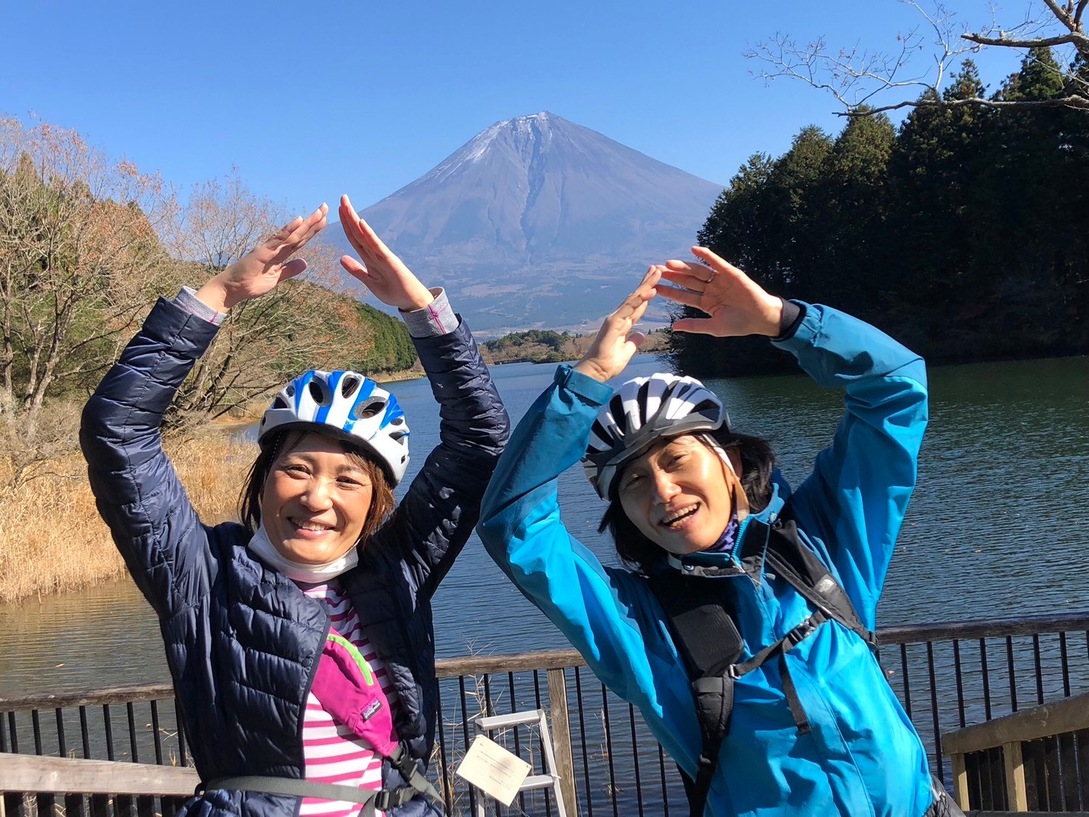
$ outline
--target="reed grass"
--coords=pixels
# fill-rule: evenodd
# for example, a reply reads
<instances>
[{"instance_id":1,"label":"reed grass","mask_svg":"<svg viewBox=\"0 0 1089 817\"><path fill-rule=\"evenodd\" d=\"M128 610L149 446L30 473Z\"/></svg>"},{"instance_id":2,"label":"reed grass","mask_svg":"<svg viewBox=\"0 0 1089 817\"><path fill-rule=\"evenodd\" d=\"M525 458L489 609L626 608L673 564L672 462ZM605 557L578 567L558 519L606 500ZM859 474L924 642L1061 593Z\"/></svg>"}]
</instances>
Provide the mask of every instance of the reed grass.
<instances>
[{"instance_id":1,"label":"reed grass","mask_svg":"<svg viewBox=\"0 0 1089 817\"><path fill-rule=\"evenodd\" d=\"M39 461L20 471L13 457L0 452L0 602L71 590L123 576L126 569L98 512L87 481L85 461L76 452ZM242 481L257 450L253 444L237 440L221 429L208 429L194 436L166 441L165 447L202 519L209 523L237 518L237 500Z\"/></svg>"}]
</instances>

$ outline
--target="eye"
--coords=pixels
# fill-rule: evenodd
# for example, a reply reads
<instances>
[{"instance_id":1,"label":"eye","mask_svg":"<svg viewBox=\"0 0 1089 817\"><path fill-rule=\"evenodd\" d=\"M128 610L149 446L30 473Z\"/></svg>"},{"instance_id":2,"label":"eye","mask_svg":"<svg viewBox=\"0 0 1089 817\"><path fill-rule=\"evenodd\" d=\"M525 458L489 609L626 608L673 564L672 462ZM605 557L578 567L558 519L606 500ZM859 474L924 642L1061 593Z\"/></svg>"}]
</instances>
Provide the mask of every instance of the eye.
<instances>
[{"instance_id":1,"label":"eye","mask_svg":"<svg viewBox=\"0 0 1089 817\"><path fill-rule=\"evenodd\" d=\"M281 465L281 470L291 476L298 477L308 476L309 472L308 470L303 464L288 462Z\"/></svg>"}]
</instances>

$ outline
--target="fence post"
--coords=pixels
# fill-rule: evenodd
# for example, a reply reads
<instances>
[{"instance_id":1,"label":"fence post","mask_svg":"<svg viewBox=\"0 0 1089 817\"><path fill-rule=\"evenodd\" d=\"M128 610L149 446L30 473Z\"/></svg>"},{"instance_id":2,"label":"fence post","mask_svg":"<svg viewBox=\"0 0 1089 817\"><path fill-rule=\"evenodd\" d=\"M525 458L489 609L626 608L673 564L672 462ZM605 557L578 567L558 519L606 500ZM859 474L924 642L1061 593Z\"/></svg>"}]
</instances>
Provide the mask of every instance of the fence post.
<instances>
[{"instance_id":1,"label":"fence post","mask_svg":"<svg viewBox=\"0 0 1089 817\"><path fill-rule=\"evenodd\" d=\"M1010 810L1014 812L1028 812L1025 773L1022 754L1022 745L1020 740L1003 744L1003 753L1007 790L1007 797Z\"/></svg>"},{"instance_id":2,"label":"fence post","mask_svg":"<svg viewBox=\"0 0 1089 817\"><path fill-rule=\"evenodd\" d=\"M560 780L560 788L567 813L578 816L577 793L574 778L573 754L567 702L566 677L564 668L548 669L548 687L549 691L551 726L557 769Z\"/></svg>"},{"instance_id":3,"label":"fence post","mask_svg":"<svg viewBox=\"0 0 1089 817\"><path fill-rule=\"evenodd\" d=\"M953 794L958 806L964 811L967 811L969 807L969 796L968 779L965 755L961 753L953 753L951 756L953 775Z\"/></svg>"}]
</instances>

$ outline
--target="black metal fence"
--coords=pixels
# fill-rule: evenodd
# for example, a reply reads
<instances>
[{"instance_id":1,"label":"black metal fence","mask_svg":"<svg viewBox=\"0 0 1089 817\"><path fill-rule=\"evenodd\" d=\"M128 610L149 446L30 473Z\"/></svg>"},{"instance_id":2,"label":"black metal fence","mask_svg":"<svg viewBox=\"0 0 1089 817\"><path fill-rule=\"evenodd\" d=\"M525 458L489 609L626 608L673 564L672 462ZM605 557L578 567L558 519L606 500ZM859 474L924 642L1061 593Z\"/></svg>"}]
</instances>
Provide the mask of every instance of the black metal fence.
<instances>
[{"instance_id":1,"label":"black metal fence","mask_svg":"<svg viewBox=\"0 0 1089 817\"><path fill-rule=\"evenodd\" d=\"M686 803L676 770L631 706L607 692L572 650L511 656L474 657L440 661L441 722L433 765L450 815L473 814L477 793L453 773L475 734L474 718L540 708L552 714L552 740L559 747L570 732L566 750L570 791L577 797L579 815L686 815ZM887 628L880 630L881 658L887 677L926 744L935 774L950 782L951 770L941 750L941 734L1051 700L1089 690L1089 614ZM184 737L179 734L170 687L135 687L74 695L0 699L0 751L189 766ZM488 814L556 814L552 791L546 789L521 794L509 808L488 802ZM540 767L541 747L533 730L522 727L491 737ZM29 801L18 794L5 796L8 817L25 814ZM38 798L37 811L52 814L52 801ZM118 810L127 815L132 803L121 799ZM81 812L73 797L68 814ZM165 801L160 810L169 812L173 804Z\"/></svg>"}]
</instances>

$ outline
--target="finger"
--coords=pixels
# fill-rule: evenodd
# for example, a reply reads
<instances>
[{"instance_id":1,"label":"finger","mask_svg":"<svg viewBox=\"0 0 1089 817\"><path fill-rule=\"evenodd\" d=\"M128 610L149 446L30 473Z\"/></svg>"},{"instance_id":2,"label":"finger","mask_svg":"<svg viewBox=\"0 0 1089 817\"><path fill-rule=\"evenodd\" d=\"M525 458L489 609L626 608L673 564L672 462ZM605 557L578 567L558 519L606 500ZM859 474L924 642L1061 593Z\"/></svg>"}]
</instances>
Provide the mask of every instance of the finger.
<instances>
[{"instance_id":1,"label":"finger","mask_svg":"<svg viewBox=\"0 0 1089 817\"><path fill-rule=\"evenodd\" d=\"M682 318L674 321L671 328L674 331L684 332L694 334L716 334L711 327L712 321L710 318Z\"/></svg>"},{"instance_id":2,"label":"finger","mask_svg":"<svg viewBox=\"0 0 1089 817\"><path fill-rule=\"evenodd\" d=\"M656 287L656 292L663 297L674 302L679 303L686 306L699 307L704 293L685 288L677 287L662 284Z\"/></svg>"},{"instance_id":3,"label":"finger","mask_svg":"<svg viewBox=\"0 0 1089 817\"><path fill-rule=\"evenodd\" d=\"M663 268L662 273L665 278L686 287L702 290L718 274L705 264L689 264L684 262L670 261Z\"/></svg>"},{"instance_id":4,"label":"finger","mask_svg":"<svg viewBox=\"0 0 1089 817\"><path fill-rule=\"evenodd\" d=\"M315 235L324 227L326 222L325 211L320 207L303 221L300 217L291 223L295 225L288 235L284 236L272 248L275 252L267 262L273 265L285 263L290 256L297 252Z\"/></svg>"},{"instance_id":5,"label":"finger","mask_svg":"<svg viewBox=\"0 0 1089 817\"><path fill-rule=\"evenodd\" d=\"M266 244L285 257L298 249L324 226L327 206L323 204L305 219L301 216L297 216L290 222L272 235Z\"/></svg>"},{"instance_id":6,"label":"finger","mask_svg":"<svg viewBox=\"0 0 1089 817\"><path fill-rule=\"evenodd\" d=\"M298 248L305 244L327 224L328 205L323 203L291 233L288 243L292 243Z\"/></svg>"},{"instance_id":7,"label":"finger","mask_svg":"<svg viewBox=\"0 0 1089 817\"><path fill-rule=\"evenodd\" d=\"M638 320L637 312L640 317L646 309L649 301L656 295L652 287L635 291L626 298L613 314L618 319L633 323Z\"/></svg>"},{"instance_id":8,"label":"finger","mask_svg":"<svg viewBox=\"0 0 1089 817\"><path fill-rule=\"evenodd\" d=\"M361 244L358 227L359 217L351 203L348 195L342 195L338 212L341 225L349 242L357 253L363 254L364 250Z\"/></svg>"},{"instance_id":9,"label":"finger","mask_svg":"<svg viewBox=\"0 0 1089 817\"><path fill-rule=\"evenodd\" d=\"M640 284L640 287L647 286L652 286L658 282L663 274L664 268L660 265L651 265L645 274Z\"/></svg>"},{"instance_id":10,"label":"finger","mask_svg":"<svg viewBox=\"0 0 1089 817\"><path fill-rule=\"evenodd\" d=\"M631 314L629 319L631 324L637 323L643 316L649 306L650 299L648 298L637 305Z\"/></svg>"},{"instance_id":11,"label":"finger","mask_svg":"<svg viewBox=\"0 0 1089 817\"><path fill-rule=\"evenodd\" d=\"M728 273L736 275L744 275L743 271L738 268L719 256L708 248L697 246L692 246L692 252L714 270L718 272Z\"/></svg>"},{"instance_id":12,"label":"finger","mask_svg":"<svg viewBox=\"0 0 1089 817\"><path fill-rule=\"evenodd\" d=\"M307 269L308 265L304 259L296 258L283 265L281 269L280 280L281 282L297 276Z\"/></svg>"},{"instance_id":13,"label":"finger","mask_svg":"<svg viewBox=\"0 0 1089 817\"><path fill-rule=\"evenodd\" d=\"M263 243L270 248L277 248L286 241L291 234L303 221L302 216L296 216L293 220L283 226L271 234Z\"/></svg>"},{"instance_id":14,"label":"finger","mask_svg":"<svg viewBox=\"0 0 1089 817\"><path fill-rule=\"evenodd\" d=\"M636 303L641 300L648 300L654 297L656 293L654 289L661 277L661 270L652 265L645 274L639 285L621 304L621 308L627 305Z\"/></svg>"},{"instance_id":15,"label":"finger","mask_svg":"<svg viewBox=\"0 0 1089 817\"><path fill-rule=\"evenodd\" d=\"M350 256L346 255L340 258L340 262L343 268L350 274L362 281L365 278L369 277L369 271L358 260Z\"/></svg>"},{"instance_id":16,"label":"finger","mask_svg":"<svg viewBox=\"0 0 1089 817\"><path fill-rule=\"evenodd\" d=\"M364 246L364 250L378 256L392 256L393 254L365 220L361 217L357 217L356 225Z\"/></svg>"},{"instance_id":17,"label":"finger","mask_svg":"<svg viewBox=\"0 0 1089 817\"><path fill-rule=\"evenodd\" d=\"M342 223L354 225L358 222L359 217L350 201L350 198L346 194L341 197L339 208L339 213Z\"/></svg>"}]
</instances>

